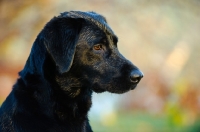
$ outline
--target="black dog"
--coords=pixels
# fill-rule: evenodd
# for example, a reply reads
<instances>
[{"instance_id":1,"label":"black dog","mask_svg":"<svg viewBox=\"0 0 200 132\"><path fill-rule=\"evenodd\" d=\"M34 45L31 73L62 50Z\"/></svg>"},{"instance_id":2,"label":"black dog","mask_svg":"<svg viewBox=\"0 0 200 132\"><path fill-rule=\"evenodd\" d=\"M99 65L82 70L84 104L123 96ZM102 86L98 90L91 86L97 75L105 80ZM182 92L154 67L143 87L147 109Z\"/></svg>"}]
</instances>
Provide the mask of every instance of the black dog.
<instances>
[{"instance_id":1,"label":"black dog","mask_svg":"<svg viewBox=\"0 0 200 132\"><path fill-rule=\"evenodd\" d=\"M93 91L98 92L102 92L106 91L114 93L123 93L135 88L138 83L143 76L139 69L121 55L117 48L117 37L108 25L104 17L94 12L88 12L73 11L61 13L61 15L52 19L44 28L40 33L34 43L29 57L23 70L19 73L20 77L17 81L12 91L3 104L0 109L0 131L3 132L92 132L88 119L87 114L91 106L91 96Z\"/></svg>"}]
</instances>

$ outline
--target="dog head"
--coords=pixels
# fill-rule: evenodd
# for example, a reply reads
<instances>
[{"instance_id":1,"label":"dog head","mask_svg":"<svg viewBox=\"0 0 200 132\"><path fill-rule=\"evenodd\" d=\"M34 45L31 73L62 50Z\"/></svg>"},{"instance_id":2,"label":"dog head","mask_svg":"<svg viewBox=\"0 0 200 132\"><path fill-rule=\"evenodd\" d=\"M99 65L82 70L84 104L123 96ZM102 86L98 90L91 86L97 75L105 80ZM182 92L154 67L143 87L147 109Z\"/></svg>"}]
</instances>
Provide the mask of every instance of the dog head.
<instances>
[{"instance_id":1,"label":"dog head","mask_svg":"<svg viewBox=\"0 0 200 132\"><path fill-rule=\"evenodd\" d=\"M139 82L143 75L141 71L129 61L119 53L117 46L118 39L117 37L107 23L105 18L99 14L92 12L87 12L73 11L69 12L64 12L59 16L54 18L49 22L47 24L39 35L31 51L42 48L45 49L45 53L41 54L40 60L44 59L35 67L38 69L43 69L47 72L53 73L54 68L57 70L54 73L56 77L57 82L61 87L65 91L69 91L69 86L71 91L73 91L77 94L80 92L81 88L86 87L91 89L96 92L101 92L108 91L114 93L123 93L130 90L130 89L134 89ZM48 54L51 58L55 66L51 72L51 65L44 64L45 60L45 56ZM42 47L36 42L43 43ZM43 68L37 68L39 67L39 66Z\"/></svg>"}]
</instances>

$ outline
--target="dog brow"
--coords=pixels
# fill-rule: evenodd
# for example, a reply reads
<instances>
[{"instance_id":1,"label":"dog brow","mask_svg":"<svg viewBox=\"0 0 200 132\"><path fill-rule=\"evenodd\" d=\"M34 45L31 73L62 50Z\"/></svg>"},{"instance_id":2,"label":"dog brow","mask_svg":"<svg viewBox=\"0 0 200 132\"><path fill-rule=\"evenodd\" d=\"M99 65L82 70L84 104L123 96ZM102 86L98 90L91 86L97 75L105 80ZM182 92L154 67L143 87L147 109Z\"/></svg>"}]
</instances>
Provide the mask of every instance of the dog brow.
<instances>
[{"instance_id":1,"label":"dog brow","mask_svg":"<svg viewBox=\"0 0 200 132\"><path fill-rule=\"evenodd\" d=\"M110 35L107 35L108 42L111 44L112 44L117 47L118 37L117 36L113 34L108 34Z\"/></svg>"},{"instance_id":2,"label":"dog brow","mask_svg":"<svg viewBox=\"0 0 200 132\"><path fill-rule=\"evenodd\" d=\"M114 45L117 45L118 39L119 38L115 35L112 35Z\"/></svg>"}]
</instances>

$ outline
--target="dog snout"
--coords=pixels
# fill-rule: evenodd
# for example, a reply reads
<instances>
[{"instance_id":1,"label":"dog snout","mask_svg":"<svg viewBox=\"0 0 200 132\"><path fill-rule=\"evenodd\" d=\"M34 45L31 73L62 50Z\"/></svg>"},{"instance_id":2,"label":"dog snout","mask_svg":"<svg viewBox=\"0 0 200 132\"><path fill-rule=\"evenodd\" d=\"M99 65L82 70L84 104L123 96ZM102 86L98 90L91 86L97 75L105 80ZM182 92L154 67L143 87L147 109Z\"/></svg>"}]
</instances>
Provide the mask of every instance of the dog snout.
<instances>
[{"instance_id":1,"label":"dog snout","mask_svg":"<svg viewBox=\"0 0 200 132\"><path fill-rule=\"evenodd\" d=\"M141 79L141 77L142 79L144 75L143 74L140 70L133 70L130 74L130 81L135 84L139 83L139 82Z\"/></svg>"}]
</instances>

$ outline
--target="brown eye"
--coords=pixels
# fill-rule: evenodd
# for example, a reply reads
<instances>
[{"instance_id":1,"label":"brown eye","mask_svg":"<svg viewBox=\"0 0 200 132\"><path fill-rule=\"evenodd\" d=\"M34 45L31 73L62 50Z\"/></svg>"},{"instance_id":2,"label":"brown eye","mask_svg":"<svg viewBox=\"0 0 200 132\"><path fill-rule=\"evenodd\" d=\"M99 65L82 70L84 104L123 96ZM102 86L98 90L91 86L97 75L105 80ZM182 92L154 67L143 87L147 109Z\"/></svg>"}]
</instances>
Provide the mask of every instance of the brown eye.
<instances>
[{"instance_id":1,"label":"brown eye","mask_svg":"<svg viewBox=\"0 0 200 132\"><path fill-rule=\"evenodd\" d=\"M96 50L102 50L102 46L103 45L100 44L96 45L93 47L95 51Z\"/></svg>"}]
</instances>

